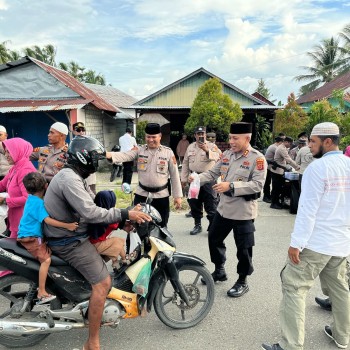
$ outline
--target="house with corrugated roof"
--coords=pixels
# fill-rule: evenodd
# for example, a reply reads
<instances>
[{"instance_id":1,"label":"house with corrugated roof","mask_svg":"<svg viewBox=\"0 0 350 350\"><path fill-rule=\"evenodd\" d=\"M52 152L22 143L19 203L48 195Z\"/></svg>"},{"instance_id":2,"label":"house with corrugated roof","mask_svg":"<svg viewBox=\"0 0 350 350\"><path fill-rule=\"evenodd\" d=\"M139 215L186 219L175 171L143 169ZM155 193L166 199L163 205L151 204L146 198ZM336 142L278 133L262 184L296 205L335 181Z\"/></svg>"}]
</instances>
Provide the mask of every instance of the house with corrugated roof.
<instances>
[{"instance_id":1,"label":"house with corrugated roof","mask_svg":"<svg viewBox=\"0 0 350 350\"><path fill-rule=\"evenodd\" d=\"M349 72L337 77L331 81L326 83L322 86L310 92L299 97L296 102L307 110L309 110L314 103L323 99L327 99L333 107L339 107L339 100L333 97L333 92L341 90L345 94L343 95L344 103L344 108L343 112L350 112L350 72Z\"/></svg>"},{"instance_id":2,"label":"house with corrugated roof","mask_svg":"<svg viewBox=\"0 0 350 350\"><path fill-rule=\"evenodd\" d=\"M44 63L36 59L27 56L18 60L0 65L0 124L6 127L9 137L22 137L36 146L47 144L47 137L50 126L57 121L62 122L69 126L78 121L84 122L87 129L87 134L98 139L110 150L118 142L119 136L124 135L126 127L132 127L135 116L134 109L124 109L137 100L113 87L81 83L65 71Z\"/></svg>"},{"instance_id":3,"label":"house with corrugated roof","mask_svg":"<svg viewBox=\"0 0 350 350\"><path fill-rule=\"evenodd\" d=\"M184 126L189 115L191 108L200 86L211 78L218 78L222 85L224 93L229 95L233 102L237 102L243 111L243 121L255 123L257 115L264 116L271 124L275 114L275 110L281 108L256 97L242 90L230 83L216 76L203 68L199 69L155 92L130 106L136 110L137 121L144 120L161 121L163 134L162 143L170 145L174 150L184 130ZM255 135L253 133L253 141Z\"/></svg>"}]
</instances>

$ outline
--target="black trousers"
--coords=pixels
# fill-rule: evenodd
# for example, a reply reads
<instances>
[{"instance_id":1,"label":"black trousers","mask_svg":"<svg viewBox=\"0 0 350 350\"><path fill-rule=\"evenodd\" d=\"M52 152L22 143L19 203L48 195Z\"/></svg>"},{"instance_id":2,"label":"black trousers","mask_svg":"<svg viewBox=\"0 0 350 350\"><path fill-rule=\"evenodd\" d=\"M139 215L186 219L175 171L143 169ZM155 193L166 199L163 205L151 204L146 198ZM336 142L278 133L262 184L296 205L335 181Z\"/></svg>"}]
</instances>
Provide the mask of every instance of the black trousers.
<instances>
[{"instance_id":1,"label":"black trousers","mask_svg":"<svg viewBox=\"0 0 350 350\"><path fill-rule=\"evenodd\" d=\"M224 218L217 212L214 217L209 232L208 239L211 261L215 264L215 268L223 268L226 261L226 247L224 241L232 229L237 251L236 255L238 260L237 269L237 273L241 276L247 276L252 274L254 270L252 262L252 248L255 244L254 233L255 231L254 220L235 220Z\"/></svg>"},{"instance_id":2,"label":"black trousers","mask_svg":"<svg viewBox=\"0 0 350 350\"><path fill-rule=\"evenodd\" d=\"M268 168L267 170L267 174L263 190L264 196L265 197L270 198L271 196L271 178L271 174L272 174L270 170Z\"/></svg>"},{"instance_id":3,"label":"black trousers","mask_svg":"<svg viewBox=\"0 0 350 350\"><path fill-rule=\"evenodd\" d=\"M282 175L271 172L272 178L272 184L271 199L271 203L274 204L280 204L282 203L284 199L284 195L285 179Z\"/></svg>"},{"instance_id":4,"label":"black trousers","mask_svg":"<svg viewBox=\"0 0 350 350\"><path fill-rule=\"evenodd\" d=\"M207 183L200 187L199 196L198 194L198 199L187 199L191 209L192 216L194 219L196 224L199 224L201 222L201 218L203 218L203 204L205 210L207 214L207 218L209 221L209 228L216 212L217 204L218 204L218 200L216 192L211 187L216 183L214 182Z\"/></svg>"},{"instance_id":5,"label":"black trousers","mask_svg":"<svg viewBox=\"0 0 350 350\"><path fill-rule=\"evenodd\" d=\"M162 218L162 221L160 225L162 227L167 226L169 218L170 210L170 206L169 197L165 197L163 198L155 198L153 199L151 204L154 208L158 210ZM135 193L134 201L134 205L141 203L145 203L147 197L136 194Z\"/></svg>"},{"instance_id":6,"label":"black trousers","mask_svg":"<svg viewBox=\"0 0 350 350\"><path fill-rule=\"evenodd\" d=\"M123 178L122 183L126 183L131 184L133 171L133 166L134 162L132 161L128 162L124 162L123 165Z\"/></svg>"}]
</instances>

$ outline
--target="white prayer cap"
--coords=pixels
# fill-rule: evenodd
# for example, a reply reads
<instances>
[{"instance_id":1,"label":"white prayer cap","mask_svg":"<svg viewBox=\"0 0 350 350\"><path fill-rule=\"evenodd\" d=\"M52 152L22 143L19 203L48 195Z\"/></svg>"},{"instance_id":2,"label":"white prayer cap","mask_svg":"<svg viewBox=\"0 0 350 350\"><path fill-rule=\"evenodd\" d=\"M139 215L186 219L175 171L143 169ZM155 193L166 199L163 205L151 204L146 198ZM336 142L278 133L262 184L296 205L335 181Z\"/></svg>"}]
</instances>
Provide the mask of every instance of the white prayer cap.
<instances>
[{"instance_id":1,"label":"white prayer cap","mask_svg":"<svg viewBox=\"0 0 350 350\"><path fill-rule=\"evenodd\" d=\"M7 133L6 128L4 126L0 125L0 132L2 132Z\"/></svg>"},{"instance_id":2,"label":"white prayer cap","mask_svg":"<svg viewBox=\"0 0 350 350\"><path fill-rule=\"evenodd\" d=\"M60 122L57 122L52 125L51 126L52 129L54 129L59 132L65 135L68 135L68 128L65 124Z\"/></svg>"},{"instance_id":3,"label":"white prayer cap","mask_svg":"<svg viewBox=\"0 0 350 350\"><path fill-rule=\"evenodd\" d=\"M315 135L318 136L327 136L338 135L340 134L339 129L339 128L335 123L329 122L322 122L324 123L320 123L314 126L313 130L312 128L311 136Z\"/></svg>"}]
</instances>

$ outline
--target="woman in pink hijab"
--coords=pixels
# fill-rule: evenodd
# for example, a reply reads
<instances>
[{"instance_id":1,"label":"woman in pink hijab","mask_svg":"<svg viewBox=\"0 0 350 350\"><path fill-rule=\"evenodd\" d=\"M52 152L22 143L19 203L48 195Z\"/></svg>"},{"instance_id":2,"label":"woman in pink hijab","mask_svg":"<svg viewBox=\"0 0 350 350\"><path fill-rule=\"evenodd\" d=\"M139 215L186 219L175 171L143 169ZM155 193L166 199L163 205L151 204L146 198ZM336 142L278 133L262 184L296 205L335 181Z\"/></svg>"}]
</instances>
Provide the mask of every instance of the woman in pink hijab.
<instances>
[{"instance_id":1,"label":"woman in pink hijab","mask_svg":"<svg viewBox=\"0 0 350 350\"><path fill-rule=\"evenodd\" d=\"M24 207L28 194L23 184L23 179L25 175L31 172L37 171L29 159L33 149L32 145L28 142L21 138L12 138L3 141L3 145L6 157L9 163L13 165L6 176L0 182L0 192L7 192L8 196L7 198L0 197L0 204L5 202L8 207L8 213L9 229L11 233L10 238L17 238L17 235L19 223L22 216Z\"/></svg>"},{"instance_id":2,"label":"woman in pink hijab","mask_svg":"<svg viewBox=\"0 0 350 350\"><path fill-rule=\"evenodd\" d=\"M345 156L350 157L350 145L346 147L344 154Z\"/></svg>"}]
</instances>

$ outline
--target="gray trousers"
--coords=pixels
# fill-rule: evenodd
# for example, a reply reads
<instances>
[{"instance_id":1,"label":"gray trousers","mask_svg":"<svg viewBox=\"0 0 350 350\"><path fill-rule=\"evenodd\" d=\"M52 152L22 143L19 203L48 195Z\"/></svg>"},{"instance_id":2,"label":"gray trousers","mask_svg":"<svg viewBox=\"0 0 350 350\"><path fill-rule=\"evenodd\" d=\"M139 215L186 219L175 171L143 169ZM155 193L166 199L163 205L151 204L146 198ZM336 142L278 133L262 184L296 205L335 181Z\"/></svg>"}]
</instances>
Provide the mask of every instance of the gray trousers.
<instances>
[{"instance_id":1,"label":"gray trousers","mask_svg":"<svg viewBox=\"0 0 350 350\"><path fill-rule=\"evenodd\" d=\"M347 273L346 258L331 256L322 254L306 249L300 253L300 263L296 266L288 259L286 264L281 273L282 287L283 296L280 308L280 321L281 325L282 339L279 343L284 350L303 350L305 331L305 302L307 294L313 284L315 279L319 276L323 293L329 296L332 303L332 308L333 322L331 326L333 336L339 344L346 345L349 343L350 324L350 299L349 286L346 275Z\"/></svg>"}]
</instances>

